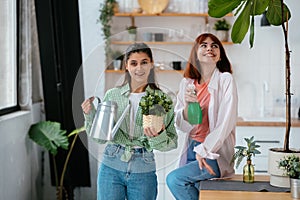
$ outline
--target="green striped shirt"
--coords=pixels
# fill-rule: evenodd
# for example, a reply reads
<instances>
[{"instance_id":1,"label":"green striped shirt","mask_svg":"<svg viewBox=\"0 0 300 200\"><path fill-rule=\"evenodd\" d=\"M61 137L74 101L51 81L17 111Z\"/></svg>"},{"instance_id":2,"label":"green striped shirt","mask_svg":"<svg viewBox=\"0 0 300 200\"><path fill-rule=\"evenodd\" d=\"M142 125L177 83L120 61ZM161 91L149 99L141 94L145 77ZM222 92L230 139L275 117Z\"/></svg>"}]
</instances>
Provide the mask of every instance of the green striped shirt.
<instances>
[{"instance_id":1,"label":"green striped shirt","mask_svg":"<svg viewBox=\"0 0 300 200\"><path fill-rule=\"evenodd\" d=\"M130 116L129 112L125 117L114 137L112 143L123 145L127 151L124 151L126 155L122 156L122 160L127 161L130 159L130 151L134 146L145 147L149 151L155 150L164 151L168 151L177 148L177 141L178 137L174 125L174 104L169 112L165 114L164 120L165 128L158 136L154 137L148 137L144 135L143 128L142 115L140 106L138 107L135 124L133 136L131 139L129 136L130 120ZM123 85L125 86L113 88L107 91L104 97L103 101L115 101L118 105L117 119L119 119L125 109L129 103L130 88L129 84ZM93 119L97 110L93 109L89 114L85 115L85 124L86 130L88 135L90 135L90 131L92 124ZM103 144L108 141L103 140L95 139L98 143ZM152 90L149 86L145 90Z\"/></svg>"}]
</instances>

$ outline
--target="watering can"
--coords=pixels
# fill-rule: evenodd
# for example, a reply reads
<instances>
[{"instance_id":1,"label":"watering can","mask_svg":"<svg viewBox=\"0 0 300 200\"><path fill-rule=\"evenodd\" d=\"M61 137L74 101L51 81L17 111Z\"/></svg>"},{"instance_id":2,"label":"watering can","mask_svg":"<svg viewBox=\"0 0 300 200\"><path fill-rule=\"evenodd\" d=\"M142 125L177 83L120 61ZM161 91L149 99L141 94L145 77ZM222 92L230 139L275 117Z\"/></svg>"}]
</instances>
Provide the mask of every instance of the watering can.
<instances>
[{"instance_id":1,"label":"watering can","mask_svg":"<svg viewBox=\"0 0 300 200\"><path fill-rule=\"evenodd\" d=\"M104 140L109 141L113 140L114 137L117 131L124 119L130 108L130 104L126 107L120 118L119 118L117 122L114 121L116 121L118 105L115 101L106 101L101 103L100 97L96 97L94 98L98 100L98 104L96 113L92 124L90 133L92 138Z\"/></svg>"}]
</instances>

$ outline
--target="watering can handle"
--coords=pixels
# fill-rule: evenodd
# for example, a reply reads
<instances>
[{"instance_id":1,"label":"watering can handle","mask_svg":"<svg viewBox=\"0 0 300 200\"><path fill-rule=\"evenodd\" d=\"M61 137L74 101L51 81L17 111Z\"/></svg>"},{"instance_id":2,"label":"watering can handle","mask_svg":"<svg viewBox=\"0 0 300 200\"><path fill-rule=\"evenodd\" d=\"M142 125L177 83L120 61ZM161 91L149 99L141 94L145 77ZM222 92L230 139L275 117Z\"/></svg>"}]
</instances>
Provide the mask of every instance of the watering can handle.
<instances>
[{"instance_id":1,"label":"watering can handle","mask_svg":"<svg viewBox=\"0 0 300 200\"><path fill-rule=\"evenodd\" d=\"M101 99L99 97L95 96L94 97L95 99L93 100L97 99L98 100L98 104L101 103ZM92 98L91 96L90 98Z\"/></svg>"},{"instance_id":2,"label":"watering can handle","mask_svg":"<svg viewBox=\"0 0 300 200\"><path fill-rule=\"evenodd\" d=\"M117 131L124 119L130 108L130 104L128 104L124 111L117 122L116 123L112 130L112 135L114 138L114 134L115 135Z\"/></svg>"}]
</instances>

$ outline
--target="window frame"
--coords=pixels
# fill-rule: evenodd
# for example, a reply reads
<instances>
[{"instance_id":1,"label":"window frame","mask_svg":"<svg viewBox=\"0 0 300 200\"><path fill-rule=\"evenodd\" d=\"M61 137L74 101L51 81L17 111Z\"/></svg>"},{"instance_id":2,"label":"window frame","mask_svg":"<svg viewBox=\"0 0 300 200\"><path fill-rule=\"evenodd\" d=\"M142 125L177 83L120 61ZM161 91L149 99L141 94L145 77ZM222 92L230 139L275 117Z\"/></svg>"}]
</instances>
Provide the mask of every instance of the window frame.
<instances>
[{"instance_id":1,"label":"window frame","mask_svg":"<svg viewBox=\"0 0 300 200\"><path fill-rule=\"evenodd\" d=\"M0 109L0 116L2 116L6 114L12 113L16 111L20 110L19 101L19 66L20 62L19 58L20 54L20 33L20 18L19 20L20 14L20 1L16 0L14 0L16 3L16 41L16 86L17 84L16 91L16 96L17 98L16 105Z\"/></svg>"}]
</instances>

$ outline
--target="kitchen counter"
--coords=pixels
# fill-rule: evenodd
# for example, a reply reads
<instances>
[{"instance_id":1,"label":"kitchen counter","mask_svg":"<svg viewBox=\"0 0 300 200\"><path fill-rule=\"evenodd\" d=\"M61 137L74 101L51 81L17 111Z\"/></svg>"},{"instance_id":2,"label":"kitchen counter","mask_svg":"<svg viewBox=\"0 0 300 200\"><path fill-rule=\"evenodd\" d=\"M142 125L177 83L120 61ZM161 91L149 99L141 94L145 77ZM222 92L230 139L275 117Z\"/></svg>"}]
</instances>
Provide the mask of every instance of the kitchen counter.
<instances>
[{"instance_id":1,"label":"kitchen counter","mask_svg":"<svg viewBox=\"0 0 300 200\"><path fill-rule=\"evenodd\" d=\"M291 199L292 200L290 192L269 192L249 191L232 191L234 190L227 191L221 189L221 188L218 190L200 190L199 199L200 200L223 200L227 199L236 200L242 200L240 199L247 200L255 200L259 199L270 200L280 200L284 199L287 200ZM269 176L260 175L256 175L255 177L255 181L257 182L264 181L269 181ZM236 175L231 179L228 181L232 180L237 181L241 181L241 185L242 183L242 176L240 175Z\"/></svg>"},{"instance_id":2,"label":"kitchen counter","mask_svg":"<svg viewBox=\"0 0 300 200\"><path fill-rule=\"evenodd\" d=\"M285 121L279 121L273 120L275 121L269 120L267 117L265 121L262 119L254 120L256 119L247 120L246 118L245 120L241 117L238 118L237 126L265 126L280 127L284 127L286 126ZM291 122L291 126L294 127L300 127L300 120L296 118L292 118Z\"/></svg>"}]
</instances>

